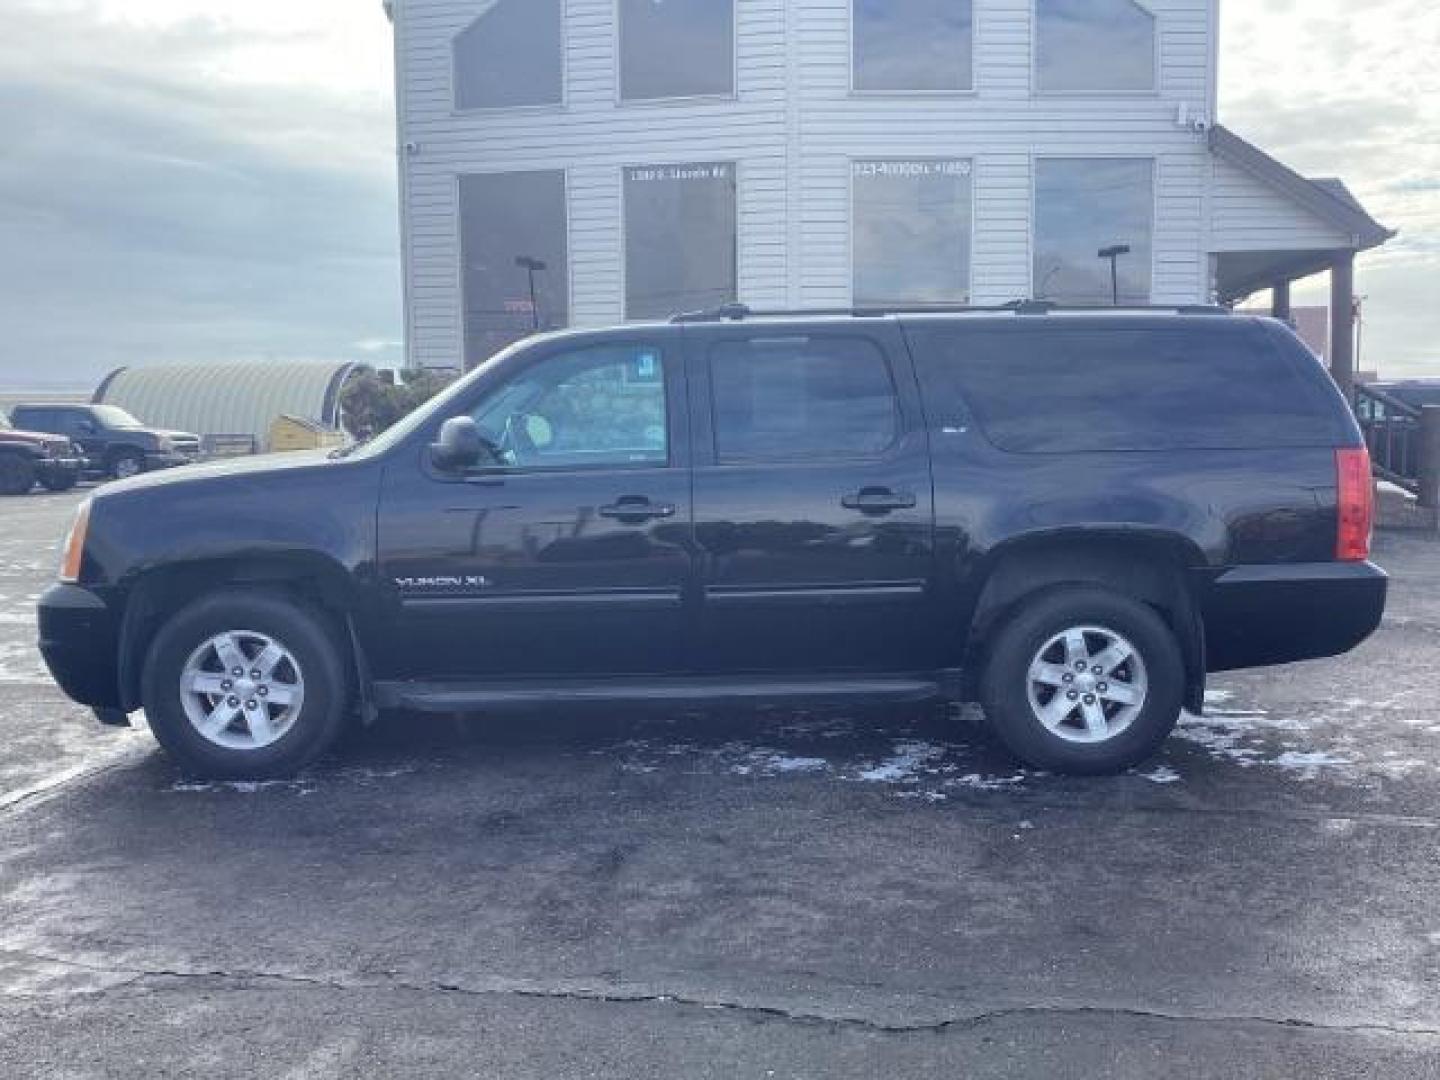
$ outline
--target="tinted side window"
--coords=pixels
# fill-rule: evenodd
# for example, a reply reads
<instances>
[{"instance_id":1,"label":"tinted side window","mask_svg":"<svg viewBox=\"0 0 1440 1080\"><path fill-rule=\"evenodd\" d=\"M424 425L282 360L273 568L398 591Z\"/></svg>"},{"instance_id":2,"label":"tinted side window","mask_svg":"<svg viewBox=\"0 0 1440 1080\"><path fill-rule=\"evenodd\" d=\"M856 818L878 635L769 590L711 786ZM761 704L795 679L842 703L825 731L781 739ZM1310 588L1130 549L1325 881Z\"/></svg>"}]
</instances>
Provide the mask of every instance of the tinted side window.
<instances>
[{"instance_id":1,"label":"tinted side window","mask_svg":"<svg viewBox=\"0 0 1440 1080\"><path fill-rule=\"evenodd\" d=\"M45 431L49 418L45 410L31 409L23 407L17 407L12 412L11 416L12 422L16 427L27 430Z\"/></svg>"},{"instance_id":2,"label":"tinted side window","mask_svg":"<svg viewBox=\"0 0 1440 1080\"><path fill-rule=\"evenodd\" d=\"M32 430L60 434L73 434L74 427L68 414L64 410L44 409L33 409L22 412L17 411L17 421L24 421L16 425Z\"/></svg>"},{"instance_id":3,"label":"tinted side window","mask_svg":"<svg viewBox=\"0 0 1440 1080\"><path fill-rule=\"evenodd\" d=\"M1003 450L1023 453L1296 447L1333 444L1337 434L1332 401L1326 392L1318 364L1309 373L1270 344L1257 328L1230 326L1179 329L1029 328L974 330L923 327L914 331L920 372L927 398L941 402L958 398L966 402L989 440Z\"/></svg>"},{"instance_id":4,"label":"tinted side window","mask_svg":"<svg viewBox=\"0 0 1440 1080\"><path fill-rule=\"evenodd\" d=\"M830 456L874 455L893 443L898 429L896 396L886 360L879 348L867 339L848 337L795 337L721 342L710 351L716 454L721 463L754 460L778 460Z\"/></svg>"}]
</instances>

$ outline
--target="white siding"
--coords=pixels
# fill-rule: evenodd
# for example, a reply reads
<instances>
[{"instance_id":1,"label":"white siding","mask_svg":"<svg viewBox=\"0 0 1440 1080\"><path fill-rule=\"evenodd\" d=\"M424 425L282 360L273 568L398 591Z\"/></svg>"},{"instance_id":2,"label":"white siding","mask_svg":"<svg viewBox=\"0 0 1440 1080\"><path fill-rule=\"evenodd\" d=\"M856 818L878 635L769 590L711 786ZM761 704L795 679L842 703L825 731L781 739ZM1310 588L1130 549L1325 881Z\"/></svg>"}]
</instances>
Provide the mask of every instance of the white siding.
<instances>
[{"instance_id":1,"label":"white siding","mask_svg":"<svg viewBox=\"0 0 1440 1080\"><path fill-rule=\"evenodd\" d=\"M1328 250L1353 246L1353 238L1320 219L1244 171L1222 159L1214 158L1211 163L1212 172L1211 187L1212 218L1210 250L1215 252Z\"/></svg>"},{"instance_id":2,"label":"white siding","mask_svg":"<svg viewBox=\"0 0 1440 1080\"><path fill-rule=\"evenodd\" d=\"M1209 159L1203 134L1176 124L1179 107L1204 115L1211 99L1212 0L1146 0L1159 18L1160 86L1156 94L1103 98L1045 98L1032 96L1033 0L975 0L975 92L951 96L865 97L850 91L850 10L848 0L737 0L737 93L734 99L618 105L615 73L614 0L566 0L566 104L551 108L458 114L451 106L450 41L477 14L478 0L399 0L396 19L403 154L411 358L419 364L453 364L462 352L456 177L464 172L548 168L568 169L572 321L585 326L619 321L623 315L620 177L624 165L733 160L738 166L739 295L744 302L766 306L835 306L851 300L850 163L855 158L918 157L970 158L974 165L975 202L972 292L977 301L995 302L1030 295L1032 162L1036 156L1143 156L1157 159L1154 290L1157 303L1206 300L1208 278L1203 200Z\"/></svg>"}]
</instances>

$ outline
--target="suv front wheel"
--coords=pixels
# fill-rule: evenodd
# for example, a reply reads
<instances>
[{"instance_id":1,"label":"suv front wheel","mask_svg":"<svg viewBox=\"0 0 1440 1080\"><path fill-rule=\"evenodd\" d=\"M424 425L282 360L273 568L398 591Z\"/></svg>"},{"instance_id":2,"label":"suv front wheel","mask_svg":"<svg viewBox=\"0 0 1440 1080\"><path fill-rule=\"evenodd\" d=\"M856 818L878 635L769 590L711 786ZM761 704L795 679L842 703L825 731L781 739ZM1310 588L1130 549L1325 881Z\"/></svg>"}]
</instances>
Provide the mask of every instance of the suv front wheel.
<instances>
[{"instance_id":1,"label":"suv front wheel","mask_svg":"<svg viewBox=\"0 0 1440 1080\"><path fill-rule=\"evenodd\" d=\"M1000 630L990 650L982 681L982 704L991 727L1005 746L1026 764L1059 773L1085 775L1115 773L1141 763L1155 753L1176 726L1183 702L1185 678L1183 659L1173 633L1158 613L1140 601L1095 587L1081 586L1057 589L1025 603Z\"/></svg>"},{"instance_id":2,"label":"suv front wheel","mask_svg":"<svg viewBox=\"0 0 1440 1080\"><path fill-rule=\"evenodd\" d=\"M315 609L278 594L224 592L201 598L180 611L163 626L151 647L143 678L142 695L148 722L157 740L185 770L208 778L259 779L291 776L322 754L341 732L348 698L347 667L336 644L336 632L329 620Z\"/></svg>"},{"instance_id":3,"label":"suv front wheel","mask_svg":"<svg viewBox=\"0 0 1440 1080\"><path fill-rule=\"evenodd\" d=\"M144 471L145 465L144 456L138 451L126 449L115 453L111 459L109 473L113 479L121 480L133 477Z\"/></svg>"}]
</instances>

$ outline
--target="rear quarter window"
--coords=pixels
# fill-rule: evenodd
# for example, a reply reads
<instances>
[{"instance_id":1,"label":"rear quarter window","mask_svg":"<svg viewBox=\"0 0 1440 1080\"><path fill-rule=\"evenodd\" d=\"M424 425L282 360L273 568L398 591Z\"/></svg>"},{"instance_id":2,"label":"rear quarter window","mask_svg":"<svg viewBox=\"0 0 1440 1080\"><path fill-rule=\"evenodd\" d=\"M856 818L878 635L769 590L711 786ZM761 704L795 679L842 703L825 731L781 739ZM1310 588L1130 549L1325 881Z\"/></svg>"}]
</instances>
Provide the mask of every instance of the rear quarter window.
<instances>
[{"instance_id":1,"label":"rear quarter window","mask_svg":"<svg viewBox=\"0 0 1440 1080\"><path fill-rule=\"evenodd\" d=\"M1217 323L1163 328L1049 327L1017 325L991 328L911 327L922 385L929 403L963 402L988 439L999 448L1013 453L1053 453L1306 447L1335 445L1341 436L1334 416L1338 400L1326 385L1328 378L1313 357L1278 347L1260 326Z\"/></svg>"}]
</instances>

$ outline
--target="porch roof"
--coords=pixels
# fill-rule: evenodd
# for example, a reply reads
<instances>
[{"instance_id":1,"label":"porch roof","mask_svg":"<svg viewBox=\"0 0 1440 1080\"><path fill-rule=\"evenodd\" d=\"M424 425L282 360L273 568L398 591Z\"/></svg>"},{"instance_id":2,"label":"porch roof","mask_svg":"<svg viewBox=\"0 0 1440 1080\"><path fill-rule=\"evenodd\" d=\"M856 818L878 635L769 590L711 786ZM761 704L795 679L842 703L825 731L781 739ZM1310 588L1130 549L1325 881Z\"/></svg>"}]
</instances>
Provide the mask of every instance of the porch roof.
<instances>
[{"instance_id":1,"label":"porch roof","mask_svg":"<svg viewBox=\"0 0 1440 1080\"><path fill-rule=\"evenodd\" d=\"M1237 300L1264 288L1319 273L1332 266L1340 254L1370 250L1386 243L1397 234L1374 219L1339 178L1306 178L1220 124L1209 131L1209 145L1213 155L1295 209L1331 237L1323 245L1310 242L1292 247L1248 243L1231 248L1221 241L1217 249L1217 291L1222 302Z\"/></svg>"}]
</instances>

